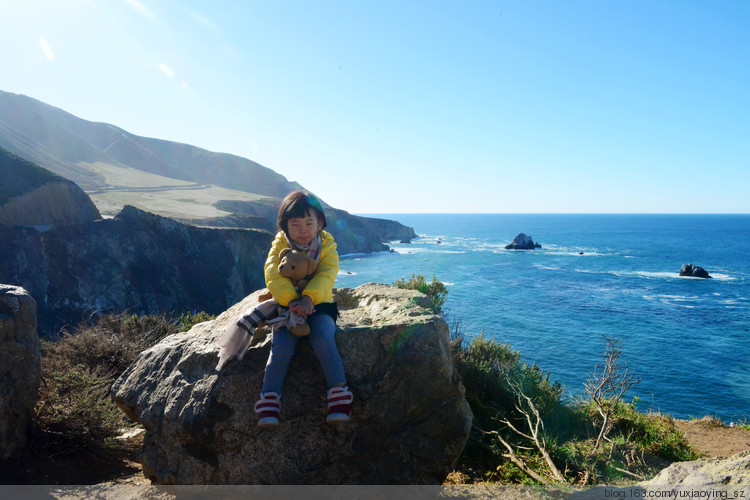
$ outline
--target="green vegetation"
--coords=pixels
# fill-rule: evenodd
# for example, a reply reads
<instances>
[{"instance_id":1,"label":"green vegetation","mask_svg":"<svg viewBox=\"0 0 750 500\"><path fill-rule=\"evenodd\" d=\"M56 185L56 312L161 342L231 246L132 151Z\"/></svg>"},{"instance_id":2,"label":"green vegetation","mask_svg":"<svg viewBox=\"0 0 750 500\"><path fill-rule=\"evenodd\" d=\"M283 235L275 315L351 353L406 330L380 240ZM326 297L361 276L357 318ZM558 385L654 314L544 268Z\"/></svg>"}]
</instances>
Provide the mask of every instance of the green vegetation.
<instances>
[{"instance_id":1,"label":"green vegetation","mask_svg":"<svg viewBox=\"0 0 750 500\"><path fill-rule=\"evenodd\" d=\"M144 350L150 347L168 335L188 330L191 325L214 318L204 312L182 314L179 321L165 316L141 316L125 314L104 315L96 320L82 323L72 331L65 331L54 341L41 341L42 377L38 400L34 413L34 430L37 435L54 435L63 438L59 445L64 449L71 448L70 443L84 443L90 449L117 448L115 439L123 427L133 425L111 400L109 392L112 383L136 358Z\"/></svg>"},{"instance_id":2,"label":"green vegetation","mask_svg":"<svg viewBox=\"0 0 750 500\"><path fill-rule=\"evenodd\" d=\"M199 312L190 312L184 313L180 316L179 323L177 328L178 332L182 332L190 330L196 324L215 319L217 317L214 315L210 315L204 311Z\"/></svg>"},{"instance_id":3,"label":"green vegetation","mask_svg":"<svg viewBox=\"0 0 750 500\"><path fill-rule=\"evenodd\" d=\"M428 296L431 301L434 311L438 314L442 312L442 307L447 297L448 290L442 282L438 281L434 275L432 281L428 283L424 276L412 274L412 277L407 280L402 278L392 284L398 288L416 290Z\"/></svg>"},{"instance_id":4,"label":"green vegetation","mask_svg":"<svg viewBox=\"0 0 750 500\"><path fill-rule=\"evenodd\" d=\"M628 369L616 338L603 337L605 344L601 364L594 367L589 379L589 400L563 401L563 387L550 379L550 374L533 364L529 364L509 345L485 337L484 332L472 339L465 335L460 321L451 318L451 348L455 367L461 376L474 417L470 438L448 482L492 482L506 484L617 484L648 479L670 462L697 459L700 454L689 445L671 417L663 415L638 413L635 402L623 402L624 393L639 381ZM402 279L393 284L401 288L416 289L428 295L439 312L449 290L434 277L430 284L422 276L413 275L409 280Z\"/></svg>"},{"instance_id":5,"label":"green vegetation","mask_svg":"<svg viewBox=\"0 0 750 500\"><path fill-rule=\"evenodd\" d=\"M636 411L634 403L615 403L609 418L607 435L601 446L596 445L602 423L602 418L594 401L563 402L561 385L550 381L549 373L523 361L519 353L508 345L480 336L469 341L461 337L454 338L451 345L455 365L466 388L466 396L474 415L472 431L457 468L467 482L523 483L613 484L645 479L655 474L669 462L697 459L700 454L689 445L671 417L657 414L643 414Z\"/></svg>"}]
</instances>

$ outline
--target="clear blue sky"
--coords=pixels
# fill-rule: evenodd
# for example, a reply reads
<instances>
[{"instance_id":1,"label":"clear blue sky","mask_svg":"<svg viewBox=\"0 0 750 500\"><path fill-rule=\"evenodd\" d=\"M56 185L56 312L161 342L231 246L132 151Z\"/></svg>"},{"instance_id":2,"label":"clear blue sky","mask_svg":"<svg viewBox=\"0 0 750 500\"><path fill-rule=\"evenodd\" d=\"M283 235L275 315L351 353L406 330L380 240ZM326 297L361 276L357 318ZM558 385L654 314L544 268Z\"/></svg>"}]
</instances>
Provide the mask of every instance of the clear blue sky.
<instances>
[{"instance_id":1,"label":"clear blue sky","mask_svg":"<svg viewBox=\"0 0 750 500\"><path fill-rule=\"evenodd\" d=\"M0 89L31 96L89 120L111 123L139 135L168 139L250 158L309 188L334 206L356 213L433 212L611 212L750 213L750 1L423 1L35 0L0 0Z\"/></svg>"}]
</instances>

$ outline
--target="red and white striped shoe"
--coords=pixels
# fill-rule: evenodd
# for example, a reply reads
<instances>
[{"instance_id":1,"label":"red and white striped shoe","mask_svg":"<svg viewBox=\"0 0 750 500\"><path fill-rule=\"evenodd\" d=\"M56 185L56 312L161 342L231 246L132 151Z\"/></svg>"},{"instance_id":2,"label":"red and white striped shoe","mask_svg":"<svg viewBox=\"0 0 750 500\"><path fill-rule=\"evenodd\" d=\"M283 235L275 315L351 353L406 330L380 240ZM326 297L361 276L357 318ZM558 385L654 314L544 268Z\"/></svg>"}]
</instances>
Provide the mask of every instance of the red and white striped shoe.
<instances>
[{"instance_id":1,"label":"red and white striped shoe","mask_svg":"<svg viewBox=\"0 0 750 500\"><path fill-rule=\"evenodd\" d=\"M352 392L346 387L335 386L328 390L327 396L328 404L328 414L326 420L327 423L332 424L340 423L348 421L350 417L351 407L353 396Z\"/></svg>"},{"instance_id":2,"label":"red and white striped shoe","mask_svg":"<svg viewBox=\"0 0 750 500\"><path fill-rule=\"evenodd\" d=\"M261 393L261 397L256 403L254 407L254 411L259 414L259 419L256 425L261 428L273 428L279 426L280 402L280 394L273 392L268 392L266 393Z\"/></svg>"}]
</instances>

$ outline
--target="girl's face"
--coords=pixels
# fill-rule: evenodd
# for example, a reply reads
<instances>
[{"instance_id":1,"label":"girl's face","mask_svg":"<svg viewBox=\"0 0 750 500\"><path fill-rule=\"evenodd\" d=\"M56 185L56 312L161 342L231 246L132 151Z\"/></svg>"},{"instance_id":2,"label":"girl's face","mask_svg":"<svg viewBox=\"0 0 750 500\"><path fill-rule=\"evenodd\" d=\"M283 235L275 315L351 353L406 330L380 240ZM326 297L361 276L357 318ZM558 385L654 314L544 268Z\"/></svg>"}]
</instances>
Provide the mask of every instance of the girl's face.
<instances>
[{"instance_id":1,"label":"girl's face","mask_svg":"<svg viewBox=\"0 0 750 500\"><path fill-rule=\"evenodd\" d=\"M308 213L305 217L297 218L290 218L288 221L288 225L289 237L297 244L304 246L309 244L321 228L322 222L318 220L314 213Z\"/></svg>"}]
</instances>

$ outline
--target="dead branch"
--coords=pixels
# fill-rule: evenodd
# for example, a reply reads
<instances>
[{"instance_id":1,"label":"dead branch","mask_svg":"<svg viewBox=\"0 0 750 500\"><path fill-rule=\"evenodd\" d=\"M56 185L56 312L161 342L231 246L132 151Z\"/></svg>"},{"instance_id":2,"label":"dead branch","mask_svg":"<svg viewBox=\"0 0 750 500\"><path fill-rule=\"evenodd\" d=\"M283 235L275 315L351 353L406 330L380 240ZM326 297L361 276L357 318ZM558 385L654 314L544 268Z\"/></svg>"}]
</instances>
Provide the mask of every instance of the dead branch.
<instances>
[{"instance_id":1,"label":"dead branch","mask_svg":"<svg viewBox=\"0 0 750 500\"><path fill-rule=\"evenodd\" d=\"M601 335L605 345L605 349L602 355L602 364L597 363L593 373L588 376L584 389L596 406L598 412L602 418L602 424L594 447L594 451L598 449L602 441L606 439L610 418L628 390L640 382L640 378L636 379L630 370L626 360L623 367L620 363L622 352L620 346L621 340Z\"/></svg>"},{"instance_id":2,"label":"dead branch","mask_svg":"<svg viewBox=\"0 0 750 500\"><path fill-rule=\"evenodd\" d=\"M553 476L557 481L566 482L564 477L555 464L550 455L547 449L543 420L532 399L522 391L520 385L509 381L509 384L515 393L517 399L516 410L524 416L529 430L528 434L523 432L518 429L507 419L500 421L518 435L533 442L536 448L542 455Z\"/></svg>"}]
</instances>

